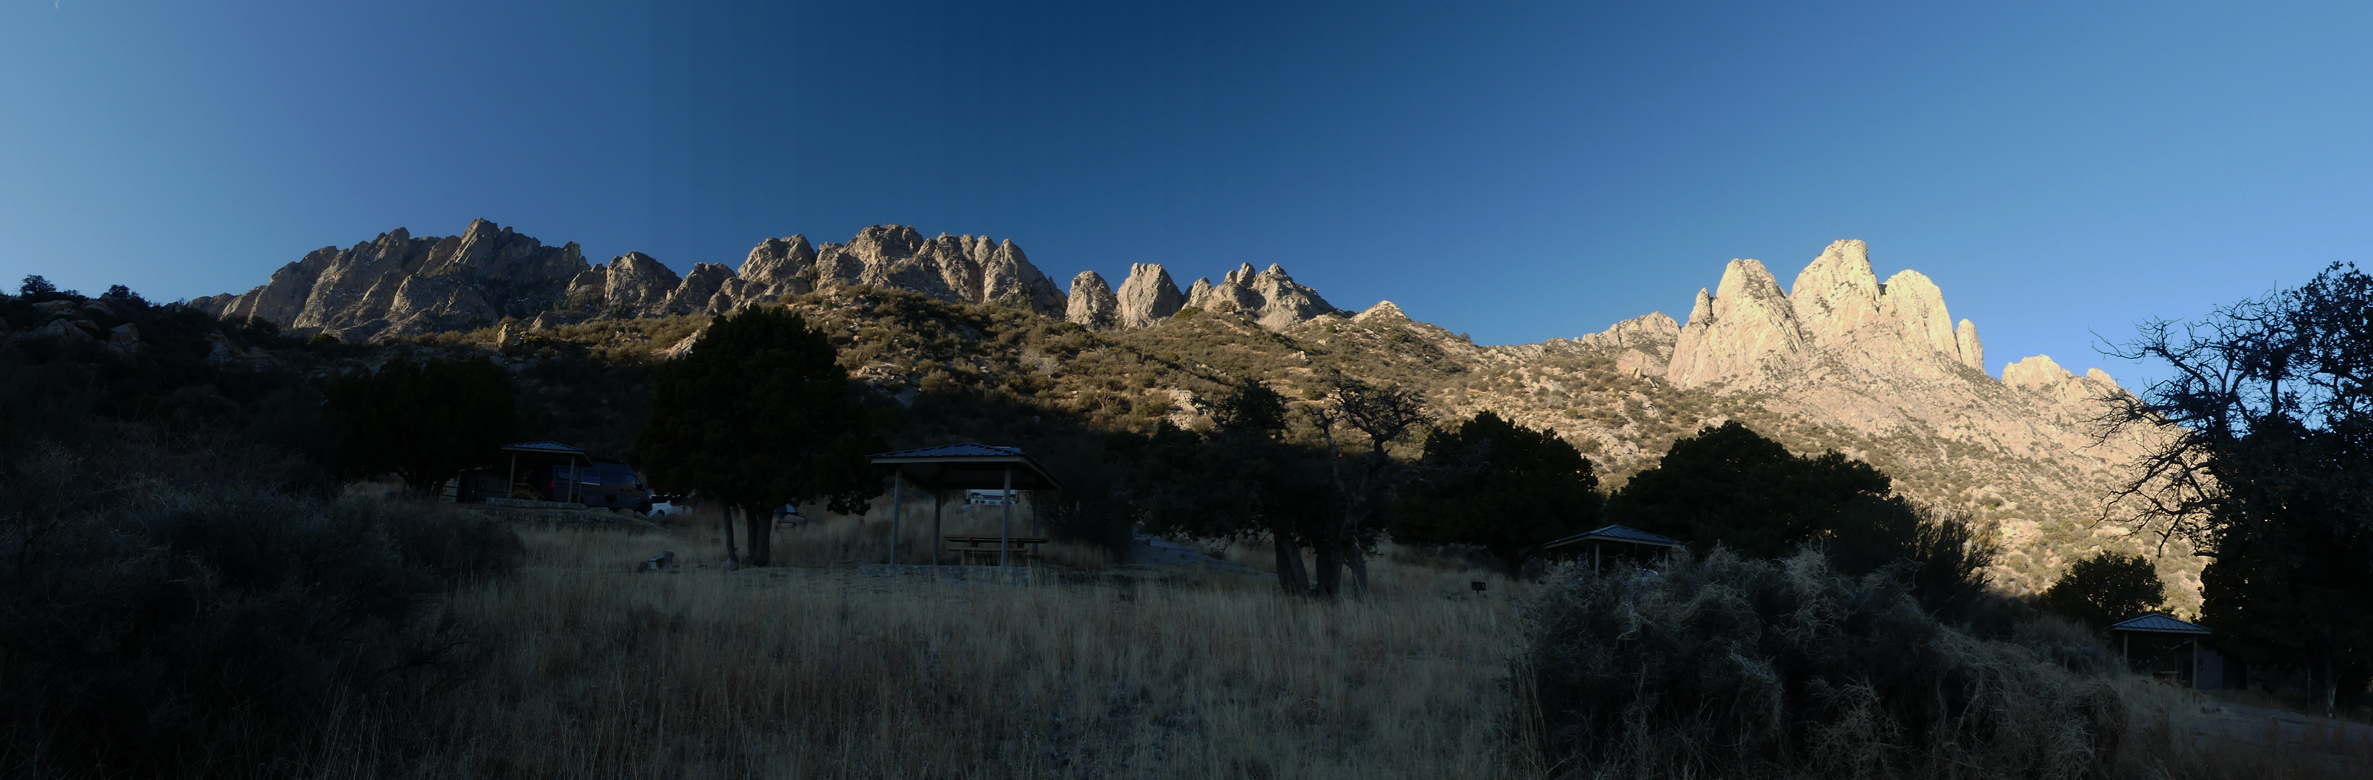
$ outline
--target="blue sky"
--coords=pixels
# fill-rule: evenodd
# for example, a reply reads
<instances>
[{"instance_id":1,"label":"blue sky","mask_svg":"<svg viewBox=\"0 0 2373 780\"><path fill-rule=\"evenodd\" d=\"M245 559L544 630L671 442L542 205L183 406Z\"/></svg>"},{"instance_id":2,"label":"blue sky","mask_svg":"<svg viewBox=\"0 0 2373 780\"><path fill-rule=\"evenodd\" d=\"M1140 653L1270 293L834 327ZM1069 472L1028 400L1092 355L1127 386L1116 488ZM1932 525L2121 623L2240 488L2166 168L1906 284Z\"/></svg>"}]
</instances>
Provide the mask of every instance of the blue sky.
<instances>
[{"instance_id":1,"label":"blue sky","mask_svg":"<svg viewBox=\"0 0 2373 780\"><path fill-rule=\"evenodd\" d=\"M1131 262L1163 262L1181 281L1275 261L1346 309L1390 298L1412 314L1494 344L1579 335L1654 309L1680 316L1730 257L1760 257L1786 282L1833 238L1867 239L1881 277L1909 266L1937 280L1955 317L1977 321L1993 369L2028 353L2138 376L2094 354L2095 334L2123 339L2140 318L2195 316L2216 303L2303 281L2330 262L2359 260L2373 237L2373 6L2179 3L1783 4L776 3L129 2L0 0L0 280L35 272L86 292L123 282L157 300L247 289L317 246L354 244L397 226L442 236L482 216L553 243L577 240L596 261L640 249L675 267L740 260L759 239L796 233L839 242L869 223L1014 239L1056 280L1093 268L1117 283Z\"/></svg>"}]
</instances>

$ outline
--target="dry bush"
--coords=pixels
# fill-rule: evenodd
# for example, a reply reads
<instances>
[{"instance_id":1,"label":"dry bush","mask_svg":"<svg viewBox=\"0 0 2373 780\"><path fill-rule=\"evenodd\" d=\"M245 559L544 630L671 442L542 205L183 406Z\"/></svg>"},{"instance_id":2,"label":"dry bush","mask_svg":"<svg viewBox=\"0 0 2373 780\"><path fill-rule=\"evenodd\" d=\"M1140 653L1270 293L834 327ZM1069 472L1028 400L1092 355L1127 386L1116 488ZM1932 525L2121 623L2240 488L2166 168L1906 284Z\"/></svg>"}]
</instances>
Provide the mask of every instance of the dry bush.
<instances>
[{"instance_id":1,"label":"dry bush","mask_svg":"<svg viewBox=\"0 0 2373 780\"><path fill-rule=\"evenodd\" d=\"M1236 588L1108 575L1096 584L1006 586L783 569L724 571L703 563L671 573L629 574L629 563L671 548L685 561L712 560L718 548L663 536L545 529L528 533L532 561L518 576L460 594L462 611L500 629L496 667L425 718L442 728L376 747L361 732L322 768L386 776L571 777L1492 777L1512 774L1504 714L1513 710L1504 675L1516 639L1514 610L1504 601L1446 597L1430 585L1404 589L1383 570L1374 601L1327 603L1281 597L1271 581Z\"/></svg>"},{"instance_id":2,"label":"dry bush","mask_svg":"<svg viewBox=\"0 0 2373 780\"><path fill-rule=\"evenodd\" d=\"M1602 574L1578 566L1564 566L1540 592L1530 613L1532 648L1525 660L1537 688L1541 734L1560 777L2081 777L2101 773L2114 758L2126 715L2115 690L2103 680L2079 677L2016 646L1975 639L1934 622L1890 577L1851 579L1833 574L1817 554L1780 561L1744 561L1721 550L1703 560L1680 555L1655 572L1620 567Z\"/></svg>"},{"instance_id":3,"label":"dry bush","mask_svg":"<svg viewBox=\"0 0 2373 780\"><path fill-rule=\"evenodd\" d=\"M172 453L128 444L84 451L47 447L0 462L0 773L10 777L274 776L298 772L288 761L311 750L326 726L365 710L409 712L467 676L489 647L441 603L451 585L501 576L518 564L518 542L508 529L448 506L349 500L273 491L268 467L260 479L190 478L211 473L222 452Z\"/></svg>"}]
</instances>

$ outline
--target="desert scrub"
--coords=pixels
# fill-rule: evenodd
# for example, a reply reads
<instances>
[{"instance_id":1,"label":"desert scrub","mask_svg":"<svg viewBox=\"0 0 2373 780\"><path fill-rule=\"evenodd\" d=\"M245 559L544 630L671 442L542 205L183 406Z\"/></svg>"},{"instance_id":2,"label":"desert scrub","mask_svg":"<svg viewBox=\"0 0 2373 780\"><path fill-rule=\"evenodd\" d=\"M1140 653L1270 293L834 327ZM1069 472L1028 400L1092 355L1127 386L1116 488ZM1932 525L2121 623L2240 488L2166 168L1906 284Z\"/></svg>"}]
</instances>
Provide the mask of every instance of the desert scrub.
<instances>
[{"instance_id":1,"label":"desert scrub","mask_svg":"<svg viewBox=\"0 0 2373 780\"><path fill-rule=\"evenodd\" d=\"M1899 584L1882 574L1855 580L1833 574L1817 553L1778 561L1746 561L1719 550L1700 560L1681 553L1654 572L1623 567L1599 573L1571 564L1555 572L1529 605L1530 650L1523 660L1537 695L1539 735L1555 775L1569 777L2073 778L2096 775L2112 764L2126 716L2120 697L2107 680L2080 676L2019 646L1976 639L1931 620Z\"/></svg>"}]
</instances>

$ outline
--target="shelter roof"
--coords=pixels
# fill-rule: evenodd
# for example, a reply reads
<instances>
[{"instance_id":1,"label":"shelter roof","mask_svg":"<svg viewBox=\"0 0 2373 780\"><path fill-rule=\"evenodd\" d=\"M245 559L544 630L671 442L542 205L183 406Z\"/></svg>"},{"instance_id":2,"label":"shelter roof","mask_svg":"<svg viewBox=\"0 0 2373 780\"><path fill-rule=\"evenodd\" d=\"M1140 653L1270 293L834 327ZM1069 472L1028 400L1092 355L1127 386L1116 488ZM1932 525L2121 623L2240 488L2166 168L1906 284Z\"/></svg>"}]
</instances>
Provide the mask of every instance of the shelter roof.
<instances>
[{"instance_id":1,"label":"shelter roof","mask_svg":"<svg viewBox=\"0 0 2373 780\"><path fill-rule=\"evenodd\" d=\"M521 452L566 455L585 455L584 450L556 442L550 441L535 441L504 445L500 450L511 452Z\"/></svg>"},{"instance_id":2,"label":"shelter roof","mask_svg":"<svg viewBox=\"0 0 2373 780\"><path fill-rule=\"evenodd\" d=\"M2211 634L2210 629L2171 617L2162 613L2153 612L2110 625L2107 630L2143 633L2192 634L2201 635Z\"/></svg>"},{"instance_id":3,"label":"shelter roof","mask_svg":"<svg viewBox=\"0 0 2373 780\"><path fill-rule=\"evenodd\" d=\"M1609 525L1588 532L1559 539L1545 544L1542 549L1550 549L1593 541L1622 543L1669 548L1679 548L1683 546L1678 540L1620 525Z\"/></svg>"},{"instance_id":4,"label":"shelter roof","mask_svg":"<svg viewBox=\"0 0 2373 780\"><path fill-rule=\"evenodd\" d=\"M1009 475L1014 490L1061 490L1061 484L1033 458L1017 448L971 443L964 443L876 454L869 459L878 468L897 474L925 489L938 490L974 489L995 490L1004 488Z\"/></svg>"}]
</instances>

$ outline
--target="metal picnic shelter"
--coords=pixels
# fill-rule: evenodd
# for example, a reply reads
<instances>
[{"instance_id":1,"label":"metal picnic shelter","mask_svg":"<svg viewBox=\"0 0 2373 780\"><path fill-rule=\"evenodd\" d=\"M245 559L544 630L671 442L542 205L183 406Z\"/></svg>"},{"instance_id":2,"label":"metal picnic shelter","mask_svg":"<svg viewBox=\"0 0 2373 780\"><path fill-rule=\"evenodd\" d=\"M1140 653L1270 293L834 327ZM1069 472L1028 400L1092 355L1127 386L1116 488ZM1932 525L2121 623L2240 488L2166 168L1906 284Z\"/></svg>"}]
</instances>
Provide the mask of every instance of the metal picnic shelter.
<instances>
[{"instance_id":1,"label":"metal picnic shelter","mask_svg":"<svg viewBox=\"0 0 2373 780\"><path fill-rule=\"evenodd\" d=\"M1680 549L1684 546L1679 540L1619 525L1609 525L1591 531L1562 538L1543 544L1541 550L1546 551L1588 544L1594 571L1599 568L1602 551L1609 545L1616 545L1617 550L1627 552Z\"/></svg>"},{"instance_id":2,"label":"metal picnic shelter","mask_svg":"<svg viewBox=\"0 0 2373 780\"><path fill-rule=\"evenodd\" d=\"M551 441L535 441L504 445L499 450L510 454L510 466L505 485L505 497L509 496L519 483L519 460L521 455L529 455L532 462L556 459L565 464L570 483L566 499L556 483L546 499L554 501L573 501L581 497L580 476L582 472L576 461L582 459L587 467L593 465L593 459L582 449Z\"/></svg>"},{"instance_id":3,"label":"metal picnic shelter","mask_svg":"<svg viewBox=\"0 0 2373 780\"><path fill-rule=\"evenodd\" d=\"M1060 491L1062 485L1034 459L1017 448L967 443L874 454L869 459L876 468L890 473L892 484L892 540L889 564L897 565L897 544L903 489L910 482L934 493L933 564L937 564L945 492L957 490L1001 490L1005 498L998 550L998 566L1010 566L1013 543L1011 530L1015 490Z\"/></svg>"}]
</instances>

